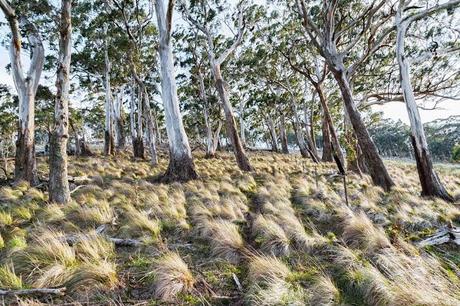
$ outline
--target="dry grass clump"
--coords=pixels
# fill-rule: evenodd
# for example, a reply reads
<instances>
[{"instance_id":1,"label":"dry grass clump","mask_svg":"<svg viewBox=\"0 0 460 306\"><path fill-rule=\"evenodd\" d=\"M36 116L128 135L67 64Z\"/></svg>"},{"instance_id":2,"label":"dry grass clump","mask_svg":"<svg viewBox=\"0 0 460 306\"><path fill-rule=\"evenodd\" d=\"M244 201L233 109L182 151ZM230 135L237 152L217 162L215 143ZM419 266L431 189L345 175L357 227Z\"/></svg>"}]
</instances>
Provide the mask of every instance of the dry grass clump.
<instances>
[{"instance_id":1,"label":"dry grass clump","mask_svg":"<svg viewBox=\"0 0 460 306\"><path fill-rule=\"evenodd\" d=\"M103 200L92 204L86 205L80 205L76 203L68 205L65 209L68 209L70 218L74 219L87 225L96 225L109 224L113 222L115 217L115 213L113 208L107 201Z\"/></svg>"},{"instance_id":2,"label":"dry grass clump","mask_svg":"<svg viewBox=\"0 0 460 306\"><path fill-rule=\"evenodd\" d=\"M340 293L330 276L324 274L317 278L313 286L309 291L311 294L309 300L309 304L314 305L322 305L326 306L331 305L335 305L339 304L340 300Z\"/></svg>"},{"instance_id":3,"label":"dry grass clump","mask_svg":"<svg viewBox=\"0 0 460 306\"><path fill-rule=\"evenodd\" d=\"M0 224L2 227L12 225L13 223L13 218L10 212L0 210Z\"/></svg>"},{"instance_id":4,"label":"dry grass clump","mask_svg":"<svg viewBox=\"0 0 460 306\"><path fill-rule=\"evenodd\" d=\"M150 218L148 212L139 211L133 207L127 206L126 209L127 226L130 228L130 233L134 234L140 230L149 232L153 237L157 237L161 230L161 224L159 220Z\"/></svg>"},{"instance_id":5,"label":"dry grass clump","mask_svg":"<svg viewBox=\"0 0 460 306\"><path fill-rule=\"evenodd\" d=\"M274 221L259 214L253 222L252 233L257 243L260 244L261 250L271 255L278 256L284 256L289 254L290 241L282 227L280 226Z\"/></svg>"},{"instance_id":6,"label":"dry grass clump","mask_svg":"<svg viewBox=\"0 0 460 306\"><path fill-rule=\"evenodd\" d=\"M180 255L174 252L168 252L156 261L153 273L154 277L155 295L162 300L172 302L177 296L177 294L190 292L195 284L195 280L187 265L180 256Z\"/></svg>"},{"instance_id":7,"label":"dry grass clump","mask_svg":"<svg viewBox=\"0 0 460 306\"><path fill-rule=\"evenodd\" d=\"M390 285L394 293L395 304L400 305L460 305L460 293L459 278L443 268L436 258L429 256L408 256L391 250L387 250L376 256L375 265L386 277L390 281Z\"/></svg>"},{"instance_id":8,"label":"dry grass clump","mask_svg":"<svg viewBox=\"0 0 460 306\"><path fill-rule=\"evenodd\" d=\"M38 214L38 218L42 221L48 223L52 223L62 221L66 216L61 206L57 204L53 203L52 203L43 207Z\"/></svg>"},{"instance_id":9,"label":"dry grass clump","mask_svg":"<svg viewBox=\"0 0 460 306\"><path fill-rule=\"evenodd\" d=\"M26 276L26 281L34 287L54 287L65 286L69 288L75 289L90 283L96 285L106 287L113 287L117 282L117 276L115 268L115 264L109 261L109 257L113 256L113 245L93 232L87 235L81 234L77 235L75 246L73 247L68 244L63 233L48 230L34 235L31 242L28 247L12 255L12 259L18 272Z\"/></svg>"},{"instance_id":10,"label":"dry grass clump","mask_svg":"<svg viewBox=\"0 0 460 306\"><path fill-rule=\"evenodd\" d=\"M251 281L250 286L246 295L246 300L252 305L305 305L307 300L307 293L300 287L287 282L286 280L290 274L290 270L285 264L275 257L261 256L254 256L249 263L249 268L248 277Z\"/></svg>"},{"instance_id":11,"label":"dry grass clump","mask_svg":"<svg viewBox=\"0 0 460 306\"><path fill-rule=\"evenodd\" d=\"M342 235L343 240L347 243L347 245L353 248L358 248L370 253L374 253L384 248L390 247L391 245L385 233L382 229L376 227L363 211L357 214L356 214L346 209L342 214L346 214L342 216L343 220L342 225L343 230Z\"/></svg>"},{"instance_id":12,"label":"dry grass clump","mask_svg":"<svg viewBox=\"0 0 460 306\"><path fill-rule=\"evenodd\" d=\"M232 263L239 263L241 255L244 250L244 241L240 233L237 225L231 222L226 220L219 219L217 220L212 220L209 225L210 241L213 255L226 260Z\"/></svg>"}]
</instances>

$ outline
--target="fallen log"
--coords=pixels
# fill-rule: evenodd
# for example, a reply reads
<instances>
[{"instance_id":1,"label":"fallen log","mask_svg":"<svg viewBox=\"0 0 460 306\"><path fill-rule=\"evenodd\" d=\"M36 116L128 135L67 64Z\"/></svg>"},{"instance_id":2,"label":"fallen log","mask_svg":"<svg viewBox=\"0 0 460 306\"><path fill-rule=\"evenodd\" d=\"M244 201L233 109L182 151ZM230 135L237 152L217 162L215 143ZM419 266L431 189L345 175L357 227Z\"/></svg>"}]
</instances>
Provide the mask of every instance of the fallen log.
<instances>
[{"instance_id":1,"label":"fallen log","mask_svg":"<svg viewBox=\"0 0 460 306\"><path fill-rule=\"evenodd\" d=\"M0 296L5 296L10 295L14 296L27 295L38 295L36 294L45 295L64 295L67 288L63 287L61 288L42 288L30 289L10 290L6 290L0 289Z\"/></svg>"},{"instance_id":2,"label":"fallen log","mask_svg":"<svg viewBox=\"0 0 460 306\"><path fill-rule=\"evenodd\" d=\"M119 238L109 237L103 234L106 228L106 225L101 225L94 231L98 235L102 235L108 240L112 242L115 246L124 247L128 246L131 247L136 247L141 245L142 243L141 241L134 239L125 239ZM71 246L78 242L79 240L84 239L88 236L82 235L74 235L70 236L65 236L65 241Z\"/></svg>"},{"instance_id":3,"label":"fallen log","mask_svg":"<svg viewBox=\"0 0 460 306\"><path fill-rule=\"evenodd\" d=\"M450 225L440 230L433 235L417 243L418 248L419 247L423 247L431 245L438 245L446 243L452 242L458 245L460 245L460 228Z\"/></svg>"}]
</instances>

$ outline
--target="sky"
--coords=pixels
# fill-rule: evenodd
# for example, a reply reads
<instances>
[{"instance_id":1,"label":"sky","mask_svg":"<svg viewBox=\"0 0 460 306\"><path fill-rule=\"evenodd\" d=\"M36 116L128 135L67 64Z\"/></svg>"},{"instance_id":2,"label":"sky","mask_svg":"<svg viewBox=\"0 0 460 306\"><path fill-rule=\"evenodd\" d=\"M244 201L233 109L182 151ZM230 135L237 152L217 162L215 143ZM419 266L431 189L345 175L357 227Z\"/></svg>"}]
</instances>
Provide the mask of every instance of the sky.
<instances>
[{"instance_id":1,"label":"sky","mask_svg":"<svg viewBox=\"0 0 460 306\"><path fill-rule=\"evenodd\" d=\"M439 119L444 119L453 116L460 115L460 101L446 100L439 104L438 110L420 110L421 117L423 122L427 122ZM383 112L383 117L401 121L408 124L409 121L405 105L399 101L381 106L373 106L374 110ZM12 76L7 72L6 67L10 62L7 48L3 46L0 46L0 83L9 85L14 92L14 86ZM46 81L43 74L41 82L43 84L53 85L54 80L50 80ZM5 27L0 28L0 38L3 39L7 30L6 26ZM23 58L26 72L28 68L28 63L27 58ZM3 14L0 14L0 23L6 22L5 21Z\"/></svg>"}]
</instances>

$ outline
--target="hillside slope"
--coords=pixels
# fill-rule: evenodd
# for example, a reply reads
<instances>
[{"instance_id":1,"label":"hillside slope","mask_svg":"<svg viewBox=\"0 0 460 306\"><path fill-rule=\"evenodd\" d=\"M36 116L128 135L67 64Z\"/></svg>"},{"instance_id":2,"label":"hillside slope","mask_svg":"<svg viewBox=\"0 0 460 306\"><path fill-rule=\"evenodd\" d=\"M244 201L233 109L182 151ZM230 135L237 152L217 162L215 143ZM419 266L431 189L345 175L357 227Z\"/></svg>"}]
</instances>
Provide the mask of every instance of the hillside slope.
<instances>
[{"instance_id":1,"label":"hillside slope","mask_svg":"<svg viewBox=\"0 0 460 306\"><path fill-rule=\"evenodd\" d=\"M156 184L151 181L166 169L165 158L155 170L146 162L130 161L129 157L71 159L69 173L73 178L73 202L65 207L48 203L46 193L26 185L0 188L0 289L67 288L64 295L26 295L17 299L7 295L4 302L28 305L75 303L101 305L327 305L460 305L460 254L457 246L447 245L418 248L414 244L450 222L460 221L460 208L440 200L420 199L415 165L388 162L390 171L398 186L388 194L372 186L368 177L348 176L349 208L345 204L342 178L335 176L334 164L315 165L296 156L266 153L254 153L250 156L256 169L253 173L243 173L237 169L231 155L222 154L216 159L195 158L200 179L182 184ZM442 166L439 171L442 178L458 198L460 191L460 170ZM40 159L39 170L42 177L47 174L47 164Z\"/></svg>"}]
</instances>

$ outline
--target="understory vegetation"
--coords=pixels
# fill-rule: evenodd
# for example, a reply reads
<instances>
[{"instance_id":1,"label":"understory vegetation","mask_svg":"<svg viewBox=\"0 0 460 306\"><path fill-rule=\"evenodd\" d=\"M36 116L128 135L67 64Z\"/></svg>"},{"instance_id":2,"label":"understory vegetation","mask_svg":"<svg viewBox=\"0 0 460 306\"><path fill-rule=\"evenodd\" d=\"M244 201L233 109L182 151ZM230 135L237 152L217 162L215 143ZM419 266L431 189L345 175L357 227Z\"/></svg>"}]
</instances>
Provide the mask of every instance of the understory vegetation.
<instances>
[{"instance_id":1,"label":"understory vegetation","mask_svg":"<svg viewBox=\"0 0 460 306\"><path fill-rule=\"evenodd\" d=\"M342 178L336 175L335 164L316 164L299 156L270 153L250 153L255 171L246 173L239 170L228 153L220 153L215 159L205 159L203 153L196 153L195 164L199 179L184 183L154 184L155 177L165 171L168 159L162 158L156 168L146 161L136 161L123 154L113 157L70 158L69 169L72 199L70 204L62 205L48 202L48 193L42 191L41 186L30 188L27 183L0 187L0 289L66 288L66 295L4 299L3 304L36 305L43 303L64 303L128 305L143 303L147 305L175 304L181 305L460 305L460 252L448 245L419 248L416 243L443 226L460 221L460 209L455 205L439 199L420 198L417 173L413 164L390 161L387 165L398 186L387 192L373 185L369 176L348 175L349 207L346 203ZM443 165L436 168L448 189L452 191L457 202L460 196L460 169ZM45 178L48 172L46 159L38 158L38 175ZM124 246L120 241L136 242Z\"/></svg>"}]
</instances>

